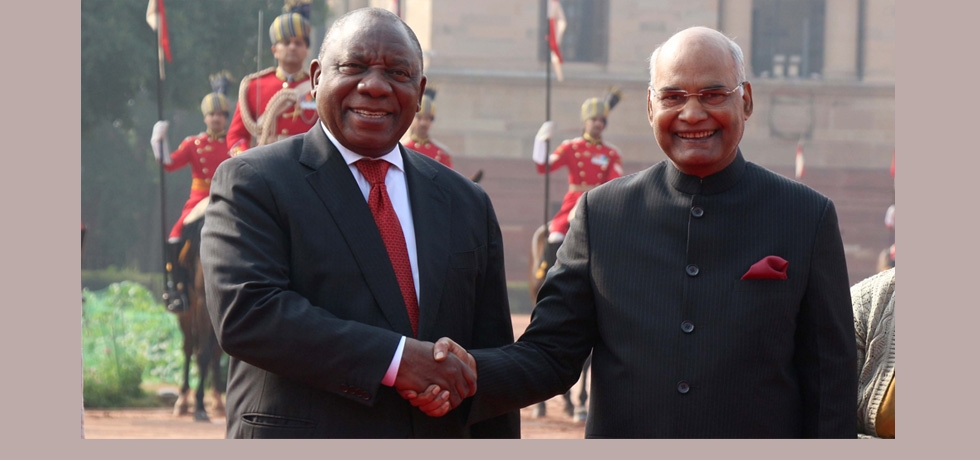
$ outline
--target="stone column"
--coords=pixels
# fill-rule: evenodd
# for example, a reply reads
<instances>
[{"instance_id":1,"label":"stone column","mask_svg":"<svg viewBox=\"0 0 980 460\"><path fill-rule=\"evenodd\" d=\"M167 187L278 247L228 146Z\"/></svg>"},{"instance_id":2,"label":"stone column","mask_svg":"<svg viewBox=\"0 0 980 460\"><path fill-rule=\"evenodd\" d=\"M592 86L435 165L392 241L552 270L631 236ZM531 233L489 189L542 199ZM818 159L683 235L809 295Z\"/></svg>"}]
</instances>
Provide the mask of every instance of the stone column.
<instances>
[{"instance_id":1,"label":"stone column","mask_svg":"<svg viewBox=\"0 0 980 460\"><path fill-rule=\"evenodd\" d=\"M826 5L824 31L824 53L823 76L824 80L852 81L857 79L857 55L859 23L859 9L858 0L826 0Z\"/></svg>"},{"instance_id":2,"label":"stone column","mask_svg":"<svg viewBox=\"0 0 980 460\"><path fill-rule=\"evenodd\" d=\"M720 17L719 26L721 32L735 41L741 48L743 52L745 63L746 77L751 79L754 74L751 64L752 62L752 50L751 46L752 36L752 0L721 0L719 4L719 13Z\"/></svg>"}]
</instances>

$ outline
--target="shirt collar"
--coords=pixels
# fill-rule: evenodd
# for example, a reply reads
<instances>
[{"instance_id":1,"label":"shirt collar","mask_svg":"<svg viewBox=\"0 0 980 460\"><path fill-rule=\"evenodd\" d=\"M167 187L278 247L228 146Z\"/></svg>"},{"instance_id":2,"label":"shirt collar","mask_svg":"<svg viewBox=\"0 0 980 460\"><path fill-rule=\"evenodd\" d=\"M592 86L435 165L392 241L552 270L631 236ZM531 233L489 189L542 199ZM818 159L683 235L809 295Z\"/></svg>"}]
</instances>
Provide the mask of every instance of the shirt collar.
<instances>
[{"instance_id":1,"label":"shirt collar","mask_svg":"<svg viewBox=\"0 0 980 460\"><path fill-rule=\"evenodd\" d=\"M277 78L284 82L288 82L290 83L303 80L307 77L305 71L301 70L294 74L288 74L278 66L275 71Z\"/></svg>"},{"instance_id":2,"label":"shirt collar","mask_svg":"<svg viewBox=\"0 0 980 460\"><path fill-rule=\"evenodd\" d=\"M418 145L424 145L428 143L429 143L429 138L424 138L424 139L419 137L414 134L410 134L410 139L413 141Z\"/></svg>"},{"instance_id":3,"label":"shirt collar","mask_svg":"<svg viewBox=\"0 0 980 460\"><path fill-rule=\"evenodd\" d=\"M674 189L687 194L696 194L707 195L724 192L731 188L741 179L746 166L746 162L739 148L733 161L721 171L703 178L681 172L671 161L667 161L667 181Z\"/></svg>"},{"instance_id":4,"label":"shirt collar","mask_svg":"<svg viewBox=\"0 0 980 460\"><path fill-rule=\"evenodd\" d=\"M364 159L372 160L372 158L361 155L354 152L347 148L337 141L330 131L326 127L322 120L319 124L328 138L338 150L345 160L348 166L350 166L357 161ZM392 150L386 154L378 158L387 161L400 170L404 172L403 160L397 143Z\"/></svg>"},{"instance_id":5,"label":"shirt collar","mask_svg":"<svg viewBox=\"0 0 980 460\"><path fill-rule=\"evenodd\" d=\"M597 146L602 144L602 139L600 138L596 139L591 136L587 133L583 133L583 137L586 141L592 145L593 145Z\"/></svg>"},{"instance_id":6,"label":"shirt collar","mask_svg":"<svg viewBox=\"0 0 980 460\"><path fill-rule=\"evenodd\" d=\"M212 140L218 140L226 137L226 130L223 130L219 132L213 132L210 130L206 129L206 133L209 139Z\"/></svg>"}]
</instances>

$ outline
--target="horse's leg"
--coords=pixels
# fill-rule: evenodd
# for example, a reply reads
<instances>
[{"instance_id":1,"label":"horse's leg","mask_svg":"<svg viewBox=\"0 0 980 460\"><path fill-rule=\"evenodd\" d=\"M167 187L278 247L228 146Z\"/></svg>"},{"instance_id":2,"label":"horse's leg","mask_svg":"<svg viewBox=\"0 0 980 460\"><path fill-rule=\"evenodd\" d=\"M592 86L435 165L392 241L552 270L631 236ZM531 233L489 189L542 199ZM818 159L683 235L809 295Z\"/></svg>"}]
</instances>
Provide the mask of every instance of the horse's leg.
<instances>
[{"instance_id":1,"label":"horse's leg","mask_svg":"<svg viewBox=\"0 0 980 460\"><path fill-rule=\"evenodd\" d=\"M184 362L183 363L183 379L178 398L175 403L173 415L180 416L188 413L188 403L187 399L190 387L189 382L189 373L192 356L192 344L188 338L188 328L184 327L184 317L180 318L182 333Z\"/></svg>"},{"instance_id":2,"label":"horse's leg","mask_svg":"<svg viewBox=\"0 0 980 460\"><path fill-rule=\"evenodd\" d=\"M222 352L215 339L212 334L211 372L212 404L211 408L213 413L223 416L226 415L224 403L222 397L225 387L222 376L221 369L221 362Z\"/></svg>"},{"instance_id":3,"label":"horse's leg","mask_svg":"<svg viewBox=\"0 0 980 460\"><path fill-rule=\"evenodd\" d=\"M211 350L206 348L199 351L197 358L197 364L199 372L199 379L197 388L195 394L195 402L194 421L210 421L207 413L205 409L204 399L211 358Z\"/></svg>"},{"instance_id":4,"label":"horse's leg","mask_svg":"<svg viewBox=\"0 0 980 460\"><path fill-rule=\"evenodd\" d=\"M592 355L590 354L585 363L583 367L582 375L581 392L579 397L580 407L585 408L588 398L588 387L587 376L591 363Z\"/></svg>"},{"instance_id":5,"label":"horse's leg","mask_svg":"<svg viewBox=\"0 0 980 460\"><path fill-rule=\"evenodd\" d=\"M588 373L591 363L592 357L591 353L586 360L582 370L579 400L579 406L575 411L574 417L576 421L583 422L586 420L588 412L587 406L588 396Z\"/></svg>"},{"instance_id":6,"label":"horse's leg","mask_svg":"<svg viewBox=\"0 0 980 460\"><path fill-rule=\"evenodd\" d=\"M546 416L546 403L543 401L537 404L534 409L532 416L535 418L542 418Z\"/></svg>"},{"instance_id":7,"label":"horse's leg","mask_svg":"<svg viewBox=\"0 0 980 460\"><path fill-rule=\"evenodd\" d=\"M564 404L564 411L568 417L573 417L575 408L572 402L571 389L570 389L563 394Z\"/></svg>"}]
</instances>

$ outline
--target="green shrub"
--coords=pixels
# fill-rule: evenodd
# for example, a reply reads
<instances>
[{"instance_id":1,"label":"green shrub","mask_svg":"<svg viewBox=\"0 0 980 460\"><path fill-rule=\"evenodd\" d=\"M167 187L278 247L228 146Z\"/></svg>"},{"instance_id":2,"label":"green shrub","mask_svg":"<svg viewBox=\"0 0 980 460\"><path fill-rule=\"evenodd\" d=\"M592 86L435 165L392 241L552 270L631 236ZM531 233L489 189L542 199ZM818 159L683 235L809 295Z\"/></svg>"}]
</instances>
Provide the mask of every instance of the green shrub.
<instances>
[{"instance_id":1,"label":"green shrub","mask_svg":"<svg viewBox=\"0 0 980 460\"><path fill-rule=\"evenodd\" d=\"M142 272L131 269L123 269L121 270L114 266L101 270L82 270L81 274L82 288L92 291L100 291L105 289L114 283L133 282L143 285L158 297L163 293L163 273L150 273Z\"/></svg>"},{"instance_id":2,"label":"green shrub","mask_svg":"<svg viewBox=\"0 0 980 460\"><path fill-rule=\"evenodd\" d=\"M92 341L84 353L83 366L84 371L83 378L83 395L85 407L109 407L132 406L133 402L145 398L140 386L145 365L141 359L127 350L112 346L101 347L101 341Z\"/></svg>"},{"instance_id":3,"label":"green shrub","mask_svg":"<svg viewBox=\"0 0 980 460\"><path fill-rule=\"evenodd\" d=\"M142 405L147 398L140 386L144 382L181 384L183 359L181 335L176 315L167 311L155 295L140 283L124 281L114 283L99 291L84 291L82 335L83 349L83 394L86 407L112 407Z\"/></svg>"}]
</instances>

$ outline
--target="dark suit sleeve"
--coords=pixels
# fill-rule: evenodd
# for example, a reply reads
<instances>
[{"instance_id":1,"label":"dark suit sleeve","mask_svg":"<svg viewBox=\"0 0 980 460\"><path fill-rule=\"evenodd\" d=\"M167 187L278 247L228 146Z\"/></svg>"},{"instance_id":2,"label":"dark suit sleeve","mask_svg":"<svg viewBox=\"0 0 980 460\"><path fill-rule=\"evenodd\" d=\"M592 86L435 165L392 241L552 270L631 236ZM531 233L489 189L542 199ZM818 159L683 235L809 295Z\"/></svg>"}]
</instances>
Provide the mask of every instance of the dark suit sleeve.
<instances>
[{"instance_id":1,"label":"dark suit sleeve","mask_svg":"<svg viewBox=\"0 0 980 460\"><path fill-rule=\"evenodd\" d=\"M372 404L400 338L398 333L354 321L342 320L290 289L290 256L289 221L282 211L284 180L281 172L264 164L261 172L242 156L227 160L218 167L211 186L211 202L207 210L202 235L201 259L205 277L207 304L220 345L229 355L269 372L366 404Z\"/></svg>"},{"instance_id":2,"label":"dark suit sleeve","mask_svg":"<svg viewBox=\"0 0 980 460\"><path fill-rule=\"evenodd\" d=\"M500 227L489 198L485 196L487 215L487 261L485 270L478 281L473 338L473 346L481 348L497 347L513 343L514 338L507 292L506 278L504 266L504 252ZM474 424L470 427L471 436L475 438L520 438L520 415L517 409L502 415Z\"/></svg>"},{"instance_id":3,"label":"dark suit sleeve","mask_svg":"<svg viewBox=\"0 0 980 460\"><path fill-rule=\"evenodd\" d=\"M474 418L486 417L508 410L519 409L565 392L579 379L583 364L591 351L597 335L594 300L590 275L588 197L587 192L581 199L579 214L572 220L570 229L558 252L557 263L548 273L539 293L528 328L515 344L492 350L471 350L478 363L478 390L474 400Z\"/></svg>"},{"instance_id":4,"label":"dark suit sleeve","mask_svg":"<svg viewBox=\"0 0 980 460\"><path fill-rule=\"evenodd\" d=\"M803 436L809 438L856 438L855 422L857 385L855 361L857 355L845 257L835 207L828 199L823 216L820 222L813 251L809 277L797 323L795 363L798 369L803 405Z\"/></svg>"}]
</instances>

